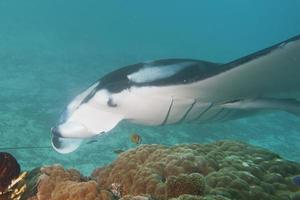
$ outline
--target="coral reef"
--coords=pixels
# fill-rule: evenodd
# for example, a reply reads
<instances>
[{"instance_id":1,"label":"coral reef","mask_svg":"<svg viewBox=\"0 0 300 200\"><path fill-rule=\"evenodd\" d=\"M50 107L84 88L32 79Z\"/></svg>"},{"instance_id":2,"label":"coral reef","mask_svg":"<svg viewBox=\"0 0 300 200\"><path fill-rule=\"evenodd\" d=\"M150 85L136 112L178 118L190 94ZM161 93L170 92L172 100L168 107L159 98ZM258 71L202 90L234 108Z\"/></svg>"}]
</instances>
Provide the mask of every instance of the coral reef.
<instances>
[{"instance_id":1,"label":"coral reef","mask_svg":"<svg viewBox=\"0 0 300 200\"><path fill-rule=\"evenodd\" d=\"M81 175L77 170L73 169L65 170L62 166L58 165L52 165L54 166L44 167L40 168L38 173L39 175L37 188L37 192L32 196L27 198L29 200L109 200L113 198L113 194L108 191L103 190L99 189L98 185L95 181L89 180Z\"/></svg>"},{"instance_id":2,"label":"coral reef","mask_svg":"<svg viewBox=\"0 0 300 200\"><path fill-rule=\"evenodd\" d=\"M270 200L300 200L300 190L297 177L300 173L300 164L282 159L278 155L263 149L242 143L229 141L221 141L209 144L186 144L169 147L161 145L143 145L119 154L119 158L109 165L95 170L90 177L84 177L74 169L65 169L60 165L38 168L28 173L25 180L26 190L21 200L128 200L163 200L167 199L176 200L255 200L259 199Z\"/></svg>"},{"instance_id":3,"label":"coral reef","mask_svg":"<svg viewBox=\"0 0 300 200\"><path fill-rule=\"evenodd\" d=\"M178 176L172 176L168 177L166 184L166 194L169 194L168 197L177 197L184 194L202 195L204 192L205 186L204 177L197 173L193 173L195 174L188 174L190 175L185 174L181 174Z\"/></svg>"},{"instance_id":4,"label":"coral reef","mask_svg":"<svg viewBox=\"0 0 300 200\"><path fill-rule=\"evenodd\" d=\"M48 167L44 167L40 168L41 174L38 187L37 199L40 200L44 200L51 199L52 197L52 191L54 191L59 185L60 184L69 181L75 182L79 182L83 179L78 171L72 169L70 170L64 170L62 166L56 165Z\"/></svg>"},{"instance_id":5,"label":"coral reef","mask_svg":"<svg viewBox=\"0 0 300 200\"><path fill-rule=\"evenodd\" d=\"M210 144L194 144L178 145L170 147L159 145L144 145L120 154L117 160L107 167L95 170L92 176L98 183L101 188L110 188L112 184L117 184L121 185L122 195L149 195L153 198L158 199L168 199L172 198L183 199L199 199L203 200L218 199L229 199L252 200L256 199L273 200L286 200L294 198L297 193L297 186L292 184L292 177L300 173L300 164L281 159L278 155L263 149L251 146L240 142L225 141L221 141Z\"/></svg>"}]
</instances>

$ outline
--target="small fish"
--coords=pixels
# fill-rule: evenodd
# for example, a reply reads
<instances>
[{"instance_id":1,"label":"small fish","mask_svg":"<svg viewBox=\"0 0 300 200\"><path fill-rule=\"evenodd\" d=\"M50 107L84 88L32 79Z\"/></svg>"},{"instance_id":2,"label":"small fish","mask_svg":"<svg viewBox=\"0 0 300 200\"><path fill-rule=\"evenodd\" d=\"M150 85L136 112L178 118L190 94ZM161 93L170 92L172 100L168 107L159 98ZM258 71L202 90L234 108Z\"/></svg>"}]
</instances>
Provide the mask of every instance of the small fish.
<instances>
[{"instance_id":1,"label":"small fish","mask_svg":"<svg viewBox=\"0 0 300 200\"><path fill-rule=\"evenodd\" d=\"M125 152L125 150L119 149L112 151L116 154L120 154L124 152Z\"/></svg>"},{"instance_id":2,"label":"small fish","mask_svg":"<svg viewBox=\"0 0 300 200\"><path fill-rule=\"evenodd\" d=\"M99 140L94 139L92 140L90 140L85 143L87 144L91 144L97 142Z\"/></svg>"},{"instance_id":3,"label":"small fish","mask_svg":"<svg viewBox=\"0 0 300 200\"><path fill-rule=\"evenodd\" d=\"M292 181L296 186L300 187L300 175L296 175L298 176L294 176L292 179Z\"/></svg>"},{"instance_id":4,"label":"small fish","mask_svg":"<svg viewBox=\"0 0 300 200\"><path fill-rule=\"evenodd\" d=\"M97 135L92 137L88 139L87 138L86 144L92 144L98 142L99 140L102 136L103 135Z\"/></svg>"},{"instance_id":5,"label":"small fish","mask_svg":"<svg viewBox=\"0 0 300 200\"><path fill-rule=\"evenodd\" d=\"M141 136L135 133L131 135L130 138L131 142L137 145L140 144L141 144L142 140Z\"/></svg>"}]
</instances>

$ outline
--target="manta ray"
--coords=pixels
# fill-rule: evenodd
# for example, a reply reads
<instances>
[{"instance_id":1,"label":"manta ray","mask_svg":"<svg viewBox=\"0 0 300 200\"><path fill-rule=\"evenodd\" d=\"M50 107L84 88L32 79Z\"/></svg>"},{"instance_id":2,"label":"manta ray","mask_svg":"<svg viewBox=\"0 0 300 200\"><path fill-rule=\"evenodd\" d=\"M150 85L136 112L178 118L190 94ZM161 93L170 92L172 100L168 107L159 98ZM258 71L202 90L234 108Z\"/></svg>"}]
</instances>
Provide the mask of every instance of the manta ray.
<instances>
[{"instance_id":1,"label":"manta ray","mask_svg":"<svg viewBox=\"0 0 300 200\"><path fill-rule=\"evenodd\" d=\"M143 62L123 67L107 74L101 78L76 97L66 108L57 126L51 129L52 135L52 147L60 153L69 153L77 149L84 139L93 137L109 132L123 120L134 123L152 126L160 126L187 122L206 123L237 119L260 113L281 110L300 116L300 35L294 37L265 49L227 63L218 63L193 59L165 59Z\"/></svg>"}]
</instances>

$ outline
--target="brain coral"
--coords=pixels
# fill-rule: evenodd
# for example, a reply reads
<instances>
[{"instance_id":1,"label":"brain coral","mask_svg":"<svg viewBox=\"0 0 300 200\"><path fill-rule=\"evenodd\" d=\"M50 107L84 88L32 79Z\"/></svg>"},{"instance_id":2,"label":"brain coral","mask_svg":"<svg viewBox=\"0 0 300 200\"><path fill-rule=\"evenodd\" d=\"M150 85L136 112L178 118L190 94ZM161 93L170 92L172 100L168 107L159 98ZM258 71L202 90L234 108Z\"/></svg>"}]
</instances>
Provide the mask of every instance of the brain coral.
<instances>
[{"instance_id":1,"label":"brain coral","mask_svg":"<svg viewBox=\"0 0 300 200\"><path fill-rule=\"evenodd\" d=\"M291 178L295 175L300 174L300 164L283 160L277 155L266 150L238 142L221 141L210 144L195 144L177 145L172 147L168 147L160 145L142 145L136 148L120 154L117 160L106 167L95 170L92 175L101 188L111 189L113 185L118 185L120 196L150 195L155 199L175 199L228 200L232 199L247 200L255 200L259 199L270 200L288 200L296 197L298 188L292 184Z\"/></svg>"}]
</instances>

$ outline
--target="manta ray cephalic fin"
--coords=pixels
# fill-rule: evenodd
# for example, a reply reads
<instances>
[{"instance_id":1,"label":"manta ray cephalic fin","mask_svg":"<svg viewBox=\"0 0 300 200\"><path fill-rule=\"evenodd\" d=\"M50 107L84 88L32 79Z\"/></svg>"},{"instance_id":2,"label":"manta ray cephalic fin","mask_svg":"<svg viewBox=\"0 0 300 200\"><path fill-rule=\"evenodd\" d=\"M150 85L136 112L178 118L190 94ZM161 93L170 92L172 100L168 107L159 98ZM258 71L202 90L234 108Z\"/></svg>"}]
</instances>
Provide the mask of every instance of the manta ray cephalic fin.
<instances>
[{"instance_id":1,"label":"manta ray cephalic fin","mask_svg":"<svg viewBox=\"0 0 300 200\"><path fill-rule=\"evenodd\" d=\"M81 144L83 140L84 139L80 139L76 138L77 139L71 138L65 138L54 136L52 136L52 145L55 150L60 153L65 154L70 153L76 150Z\"/></svg>"}]
</instances>

